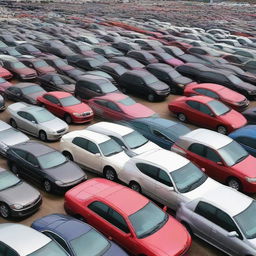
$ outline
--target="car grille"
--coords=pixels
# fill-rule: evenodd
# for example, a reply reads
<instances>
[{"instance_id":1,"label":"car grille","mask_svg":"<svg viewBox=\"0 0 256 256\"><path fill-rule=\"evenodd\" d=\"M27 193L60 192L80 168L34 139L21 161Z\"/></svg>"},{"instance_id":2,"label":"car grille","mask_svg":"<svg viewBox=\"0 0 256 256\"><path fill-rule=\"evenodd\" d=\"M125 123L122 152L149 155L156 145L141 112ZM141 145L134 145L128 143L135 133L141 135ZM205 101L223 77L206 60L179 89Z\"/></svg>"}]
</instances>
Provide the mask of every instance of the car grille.
<instances>
[{"instance_id":1,"label":"car grille","mask_svg":"<svg viewBox=\"0 0 256 256\"><path fill-rule=\"evenodd\" d=\"M170 93L170 89L168 89L164 90L158 91L158 95L168 95Z\"/></svg>"},{"instance_id":2,"label":"car grille","mask_svg":"<svg viewBox=\"0 0 256 256\"><path fill-rule=\"evenodd\" d=\"M82 116L87 116L91 115L91 112L86 112L82 113Z\"/></svg>"},{"instance_id":3,"label":"car grille","mask_svg":"<svg viewBox=\"0 0 256 256\"><path fill-rule=\"evenodd\" d=\"M63 128L65 129L58 130L57 133L61 133L65 131L67 129Z\"/></svg>"},{"instance_id":4,"label":"car grille","mask_svg":"<svg viewBox=\"0 0 256 256\"><path fill-rule=\"evenodd\" d=\"M248 105L249 103L250 102L246 99L238 103L240 106Z\"/></svg>"}]
</instances>

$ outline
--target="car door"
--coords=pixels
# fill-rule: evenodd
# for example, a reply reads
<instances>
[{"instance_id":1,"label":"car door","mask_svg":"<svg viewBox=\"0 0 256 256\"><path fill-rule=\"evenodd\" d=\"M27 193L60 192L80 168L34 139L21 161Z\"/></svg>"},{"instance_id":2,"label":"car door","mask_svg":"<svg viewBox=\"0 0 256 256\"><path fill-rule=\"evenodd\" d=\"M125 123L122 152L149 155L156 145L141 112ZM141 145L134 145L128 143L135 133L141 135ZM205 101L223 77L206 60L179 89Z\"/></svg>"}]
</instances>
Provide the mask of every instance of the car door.
<instances>
[{"instance_id":1,"label":"car door","mask_svg":"<svg viewBox=\"0 0 256 256\"><path fill-rule=\"evenodd\" d=\"M59 100L55 97L52 95L45 95L42 97L46 100L45 104L46 103L45 105L46 109L58 116L61 117L63 116L63 112L64 112L61 105L60 104Z\"/></svg>"},{"instance_id":2,"label":"car door","mask_svg":"<svg viewBox=\"0 0 256 256\"><path fill-rule=\"evenodd\" d=\"M108 103L106 105L107 116L104 117L107 118L111 120L116 120L114 121L122 120L124 115L124 113L120 107L115 103L110 101L108 101Z\"/></svg>"},{"instance_id":3,"label":"car door","mask_svg":"<svg viewBox=\"0 0 256 256\"><path fill-rule=\"evenodd\" d=\"M11 156L10 162L12 163L14 162L17 167L18 165L18 173L20 176L28 178L29 176L26 170L26 168L24 168L24 163L26 158L27 152L23 150L14 148L12 150L13 154Z\"/></svg>"},{"instance_id":4,"label":"car door","mask_svg":"<svg viewBox=\"0 0 256 256\"><path fill-rule=\"evenodd\" d=\"M200 104L199 102L192 100L187 100L186 102L187 108L183 110L186 112L184 113L187 117L187 118L190 122L195 123L198 121L199 115L201 118L201 114L199 110Z\"/></svg>"},{"instance_id":5,"label":"car door","mask_svg":"<svg viewBox=\"0 0 256 256\"><path fill-rule=\"evenodd\" d=\"M212 128L216 129L216 124L217 124L215 116L211 109L205 104L203 103L199 103L199 112L196 119L196 123L201 126L203 127Z\"/></svg>"},{"instance_id":6,"label":"car door","mask_svg":"<svg viewBox=\"0 0 256 256\"><path fill-rule=\"evenodd\" d=\"M23 130L33 135L37 135L38 132L37 123L36 119L29 113L22 111L20 111L16 114L21 118L17 119L17 123L18 127L19 127Z\"/></svg>"}]
</instances>

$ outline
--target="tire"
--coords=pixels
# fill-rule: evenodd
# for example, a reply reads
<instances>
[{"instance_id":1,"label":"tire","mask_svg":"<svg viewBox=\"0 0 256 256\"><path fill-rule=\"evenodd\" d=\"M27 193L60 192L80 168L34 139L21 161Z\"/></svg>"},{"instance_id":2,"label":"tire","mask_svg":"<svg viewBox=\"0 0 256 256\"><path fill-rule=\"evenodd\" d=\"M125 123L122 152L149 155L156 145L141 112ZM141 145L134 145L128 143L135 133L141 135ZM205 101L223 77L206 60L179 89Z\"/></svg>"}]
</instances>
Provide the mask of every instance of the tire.
<instances>
[{"instance_id":1,"label":"tire","mask_svg":"<svg viewBox=\"0 0 256 256\"><path fill-rule=\"evenodd\" d=\"M236 178L234 177L230 177L229 179L228 177L227 184L228 186L238 191L242 191L242 185L240 181Z\"/></svg>"},{"instance_id":2,"label":"tire","mask_svg":"<svg viewBox=\"0 0 256 256\"><path fill-rule=\"evenodd\" d=\"M112 181L118 180L117 179L117 175L114 169L110 167L105 167L104 170L104 177L109 180Z\"/></svg>"},{"instance_id":3,"label":"tire","mask_svg":"<svg viewBox=\"0 0 256 256\"><path fill-rule=\"evenodd\" d=\"M218 133L226 135L228 131L226 127L224 126L219 126L218 125L217 130Z\"/></svg>"},{"instance_id":4,"label":"tire","mask_svg":"<svg viewBox=\"0 0 256 256\"><path fill-rule=\"evenodd\" d=\"M13 128L17 129L17 124L15 120L14 119L10 119L10 124Z\"/></svg>"},{"instance_id":5,"label":"tire","mask_svg":"<svg viewBox=\"0 0 256 256\"><path fill-rule=\"evenodd\" d=\"M72 122L72 118L69 114L65 114L64 116L64 120L67 124L71 124Z\"/></svg>"},{"instance_id":6,"label":"tire","mask_svg":"<svg viewBox=\"0 0 256 256\"><path fill-rule=\"evenodd\" d=\"M39 134L39 139L43 141L47 141L47 135L44 131L40 131Z\"/></svg>"},{"instance_id":7,"label":"tire","mask_svg":"<svg viewBox=\"0 0 256 256\"><path fill-rule=\"evenodd\" d=\"M44 180L43 185L45 191L49 193L52 191L52 185L50 181L48 180Z\"/></svg>"},{"instance_id":8,"label":"tire","mask_svg":"<svg viewBox=\"0 0 256 256\"><path fill-rule=\"evenodd\" d=\"M11 211L8 205L4 203L0 203L0 215L1 217L6 219L10 217L11 215Z\"/></svg>"},{"instance_id":9,"label":"tire","mask_svg":"<svg viewBox=\"0 0 256 256\"><path fill-rule=\"evenodd\" d=\"M141 193L141 187L137 182L133 181L131 181L129 185L130 188L135 191L139 193Z\"/></svg>"},{"instance_id":10,"label":"tire","mask_svg":"<svg viewBox=\"0 0 256 256\"><path fill-rule=\"evenodd\" d=\"M153 102L155 101L155 95L151 93L151 95L150 93L147 97L148 101Z\"/></svg>"},{"instance_id":11,"label":"tire","mask_svg":"<svg viewBox=\"0 0 256 256\"><path fill-rule=\"evenodd\" d=\"M19 175L19 170L16 164L12 163L9 164L11 172L18 177Z\"/></svg>"},{"instance_id":12,"label":"tire","mask_svg":"<svg viewBox=\"0 0 256 256\"><path fill-rule=\"evenodd\" d=\"M178 117L179 121L184 122L188 121L187 120L186 116L184 116L186 115L182 113L178 113L177 115L177 119Z\"/></svg>"},{"instance_id":13,"label":"tire","mask_svg":"<svg viewBox=\"0 0 256 256\"><path fill-rule=\"evenodd\" d=\"M71 155L72 154L66 151L63 151L62 153L65 157L71 161L73 161L73 156Z\"/></svg>"}]
</instances>

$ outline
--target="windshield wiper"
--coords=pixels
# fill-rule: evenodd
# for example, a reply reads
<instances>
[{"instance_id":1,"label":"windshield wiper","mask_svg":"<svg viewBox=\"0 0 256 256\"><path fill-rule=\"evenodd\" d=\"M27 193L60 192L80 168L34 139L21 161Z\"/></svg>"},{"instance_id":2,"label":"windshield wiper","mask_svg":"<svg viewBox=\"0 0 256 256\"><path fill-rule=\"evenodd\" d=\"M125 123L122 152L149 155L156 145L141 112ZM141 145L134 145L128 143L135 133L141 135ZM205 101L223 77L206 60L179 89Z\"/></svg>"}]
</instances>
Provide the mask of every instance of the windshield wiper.
<instances>
[{"instance_id":1,"label":"windshield wiper","mask_svg":"<svg viewBox=\"0 0 256 256\"><path fill-rule=\"evenodd\" d=\"M243 156L238 159L237 160L235 163L236 164L240 162L245 159L248 155L244 155L246 156Z\"/></svg>"}]
</instances>

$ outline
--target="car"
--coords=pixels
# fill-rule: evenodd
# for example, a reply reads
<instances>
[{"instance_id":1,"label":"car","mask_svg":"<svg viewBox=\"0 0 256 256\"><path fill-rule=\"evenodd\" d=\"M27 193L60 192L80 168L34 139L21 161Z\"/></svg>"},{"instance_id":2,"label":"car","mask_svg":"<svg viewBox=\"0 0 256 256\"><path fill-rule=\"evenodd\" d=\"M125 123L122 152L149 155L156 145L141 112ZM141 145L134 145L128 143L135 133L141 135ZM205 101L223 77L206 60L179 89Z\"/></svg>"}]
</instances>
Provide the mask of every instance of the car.
<instances>
[{"instance_id":1,"label":"car","mask_svg":"<svg viewBox=\"0 0 256 256\"><path fill-rule=\"evenodd\" d=\"M39 192L31 186L10 172L5 169L1 168L0 169L0 216L5 219L10 218L23 218L27 216L31 215L38 210L42 203L42 198Z\"/></svg>"},{"instance_id":2,"label":"car","mask_svg":"<svg viewBox=\"0 0 256 256\"><path fill-rule=\"evenodd\" d=\"M107 62L109 63L106 63L99 67L98 69L107 73L114 78L114 80L118 83L120 76L126 72L128 70L120 64L111 62Z\"/></svg>"},{"instance_id":3,"label":"car","mask_svg":"<svg viewBox=\"0 0 256 256\"><path fill-rule=\"evenodd\" d=\"M99 256L97 255L106 256L129 256L120 247L110 240L105 237L99 232L90 225L69 216L61 214L50 214L34 221L31 226L31 227L44 234L58 243L71 256L87 255L94 256Z\"/></svg>"},{"instance_id":4,"label":"car","mask_svg":"<svg viewBox=\"0 0 256 256\"><path fill-rule=\"evenodd\" d=\"M95 178L83 183L68 191L65 195L65 201L64 206L67 212L76 216L82 216L87 222L107 236L111 236L116 242L133 255L161 256L172 255L185 255L191 244L191 237L184 227L176 220L145 197L134 191L124 186L105 179Z\"/></svg>"},{"instance_id":5,"label":"car","mask_svg":"<svg viewBox=\"0 0 256 256\"><path fill-rule=\"evenodd\" d=\"M132 156L135 155L155 149L159 149L160 147L155 144L147 139L142 135L136 131L129 127L118 124L107 122L98 122L98 123L91 125L86 128L88 130L107 135L108 136L115 140L119 145L125 149L127 154Z\"/></svg>"},{"instance_id":6,"label":"car","mask_svg":"<svg viewBox=\"0 0 256 256\"><path fill-rule=\"evenodd\" d=\"M255 200L236 191L222 187L221 187L214 191L211 191L203 196L200 197L191 202L182 205L177 212L176 216L178 220L185 224L193 234L219 249L228 255L239 256L255 255L256 251L255 246L255 237L256 235L254 229L256 226L254 218L254 212L256 205Z\"/></svg>"},{"instance_id":7,"label":"car","mask_svg":"<svg viewBox=\"0 0 256 256\"><path fill-rule=\"evenodd\" d=\"M96 69L98 67L102 64L100 61L95 58L91 57L86 57L82 55L72 55L67 57L68 64L73 65L84 70L88 70L88 71Z\"/></svg>"},{"instance_id":8,"label":"car","mask_svg":"<svg viewBox=\"0 0 256 256\"><path fill-rule=\"evenodd\" d=\"M45 235L27 226L21 224L9 223L0 224L0 241L1 245L0 250L1 255L6 255L25 256L38 256L43 254L50 255L50 254L62 256L68 256L68 255L61 246L60 246L54 241Z\"/></svg>"},{"instance_id":9,"label":"car","mask_svg":"<svg viewBox=\"0 0 256 256\"><path fill-rule=\"evenodd\" d=\"M255 182L256 172L256 166L255 168L256 159L252 156L240 145L230 137L205 129L197 129L181 137L172 147L171 150L184 156L202 168L204 168L207 175L235 189L248 193L254 193L256 190Z\"/></svg>"},{"instance_id":10,"label":"car","mask_svg":"<svg viewBox=\"0 0 256 256\"><path fill-rule=\"evenodd\" d=\"M256 109L255 107L251 107L244 111L242 113L247 120L249 124L256 124Z\"/></svg>"},{"instance_id":11,"label":"car","mask_svg":"<svg viewBox=\"0 0 256 256\"><path fill-rule=\"evenodd\" d=\"M134 59L130 57L115 57L111 59L111 62L117 63L130 70L140 70L144 68L145 66L141 63Z\"/></svg>"},{"instance_id":12,"label":"car","mask_svg":"<svg viewBox=\"0 0 256 256\"><path fill-rule=\"evenodd\" d=\"M85 55L87 51L91 51L92 47L90 44L85 43L81 42L69 41L65 44L75 52L78 54L82 54L82 56L85 52Z\"/></svg>"},{"instance_id":13,"label":"car","mask_svg":"<svg viewBox=\"0 0 256 256\"><path fill-rule=\"evenodd\" d=\"M163 52L154 51L150 51L151 54L157 58L160 63L164 63L169 65L173 67L174 67L184 64L184 62L178 59L167 53L163 50ZM151 63L150 65L152 65Z\"/></svg>"},{"instance_id":14,"label":"car","mask_svg":"<svg viewBox=\"0 0 256 256\"><path fill-rule=\"evenodd\" d=\"M94 51L99 54L104 56L106 58L110 58L118 56L123 56L123 53L119 51L119 50L113 47L109 46L96 46L93 48L93 52Z\"/></svg>"},{"instance_id":15,"label":"car","mask_svg":"<svg viewBox=\"0 0 256 256\"><path fill-rule=\"evenodd\" d=\"M197 95L199 96L185 97L181 97L170 102L168 106L169 110L182 122L186 122L187 121L200 126L218 131L219 133L226 134L231 132L246 125L247 121L244 116L240 113L232 109L221 102L212 98L205 96Z\"/></svg>"},{"instance_id":16,"label":"car","mask_svg":"<svg viewBox=\"0 0 256 256\"><path fill-rule=\"evenodd\" d=\"M15 49L19 52L24 55L33 55L38 57L43 56L45 55L41 52L41 51L31 44L25 43L26 44L21 44L15 47Z\"/></svg>"},{"instance_id":17,"label":"car","mask_svg":"<svg viewBox=\"0 0 256 256\"><path fill-rule=\"evenodd\" d=\"M9 82L5 80L5 79L0 77L0 94L4 94L4 91L9 87L13 85Z\"/></svg>"},{"instance_id":18,"label":"car","mask_svg":"<svg viewBox=\"0 0 256 256\"><path fill-rule=\"evenodd\" d=\"M42 86L45 90L50 91L62 91L72 93L74 93L75 87L75 81L66 76L58 74L52 73L48 74L45 74L37 77L37 78L36 82Z\"/></svg>"},{"instance_id":19,"label":"car","mask_svg":"<svg viewBox=\"0 0 256 256\"><path fill-rule=\"evenodd\" d=\"M46 93L46 92L42 87L37 84L33 83L18 83L14 85L16 86L11 86L7 88L4 92L4 96L8 99L14 101L21 101L26 102L30 104L36 105L38 104L37 100L37 96L38 97Z\"/></svg>"},{"instance_id":20,"label":"car","mask_svg":"<svg viewBox=\"0 0 256 256\"><path fill-rule=\"evenodd\" d=\"M91 98L88 102L89 106L91 107L96 115L102 118L114 121L127 120L150 117L159 117L154 111L147 107L142 104L136 102L131 98L124 94L120 93L110 93L103 96Z\"/></svg>"},{"instance_id":21,"label":"car","mask_svg":"<svg viewBox=\"0 0 256 256\"><path fill-rule=\"evenodd\" d=\"M119 174L122 170L124 163L130 158L123 149L115 140L108 136L95 132L87 130L80 130L78 131L73 131L63 136L60 142L60 149L64 156L90 171L92 171L102 175L106 178L110 180L117 180Z\"/></svg>"},{"instance_id":22,"label":"car","mask_svg":"<svg viewBox=\"0 0 256 256\"><path fill-rule=\"evenodd\" d=\"M43 107L35 106L20 102L10 104L7 109L10 115L10 123L13 128L21 130L29 134L37 137L43 141L52 140L54 141L60 139L61 136L68 132L69 127L64 121L56 117Z\"/></svg>"},{"instance_id":23,"label":"car","mask_svg":"<svg viewBox=\"0 0 256 256\"><path fill-rule=\"evenodd\" d=\"M127 57L134 58L132 59L138 60L136 61L143 63L141 64L146 65L154 63L158 63L159 61L150 53L148 51L142 50L136 51L138 50L132 50L127 53Z\"/></svg>"},{"instance_id":24,"label":"car","mask_svg":"<svg viewBox=\"0 0 256 256\"><path fill-rule=\"evenodd\" d=\"M129 42L125 40L121 41L114 42L112 43L112 47L116 48L117 49L125 54L127 54L129 51L134 50L140 50L140 46L138 44L131 42Z\"/></svg>"},{"instance_id":25,"label":"car","mask_svg":"<svg viewBox=\"0 0 256 256\"><path fill-rule=\"evenodd\" d=\"M96 69L97 70L86 71L84 75L82 77L85 75L90 75L97 76L107 79L112 83L115 85L117 85L117 84L112 76L109 74L107 72Z\"/></svg>"},{"instance_id":26,"label":"car","mask_svg":"<svg viewBox=\"0 0 256 256\"><path fill-rule=\"evenodd\" d=\"M245 96L219 84L207 83L196 84L198 83L194 84L191 84L186 86L184 90L184 95L188 97L190 96L201 95L207 96L215 99L218 100L234 109L240 112L244 111L249 105L250 102L249 102Z\"/></svg>"},{"instance_id":27,"label":"car","mask_svg":"<svg viewBox=\"0 0 256 256\"><path fill-rule=\"evenodd\" d=\"M129 92L137 96L145 97L148 101L152 102L158 100L164 100L170 93L170 89L168 85L161 81L155 76L146 70L133 70L125 72L121 75L118 81L118 85L123 93Z\"/></svg>"},{"instance_id":28,"label":"car","mask_svg":"<svg viewBox=\"0 0 256 256\"><path fill-rule=\"evenodd\" d=\"M87 104L83 103L76 98L72 95L70 93L64 92L52 91L54 92L49 92L42 95L37 98L37 100L41 106L43 106L48 110L65 121L67 124L76 123L82 123L91 122L93 118L93 112L92 110Z\"/></svg>"},{"instance_id":29,"label":"car","mask_svg":"<svg viewBox=\"0 0 256 256\"><path fill-rule=\"evenodd\" d=\"M88 102L88 100L93 99L91 98L103 96L112 93L118 93L119 91L109 80L103 77L95 75L84 75L77 81L75 87L75 91L74 93L77 98L84 102Z\"/></svg>"},{"instance_id":30,"label":"car","mask_svg":"<svg viewBox=\"0 0 256 256\"><path fill-rule=\"evenodd\" d=\"M13 76L11 72L10 72L6 69L2 67L1 66L0 64L0 78L7 80L11 79Z\"/></svg>"},{"instance_id":31,"label":"car","mask_svg":"<svg viewBox=\"0 0 256 256\"><path fill-rule=\"evenodd\" d=\"M188 84L193 83L193 80L187 77L183 76L173 68L166 64L158 63L154 64L151 64L147 65L146 69L160 80L165 83L170 87L170 92L173 94L182 94L184 89Z\"/></svg>"},{"instance_id":32,"label":"car","mask_svg":"<svg viewBox=\"0 0 256 256\"><path fill-rule=\"evenodd\" d=\"M8 160L8 165L11 171L16 175L23 177L28 180L43 187L46 192L64 192L76 185L86 180L87 178L86 174L82 170L81 168L71 161L66 158L58 151L50 147L40 143L33 141L29 141L24 143L12 146L10 146L6 152L6 156Z\"/></svg>"}]
</instances>

